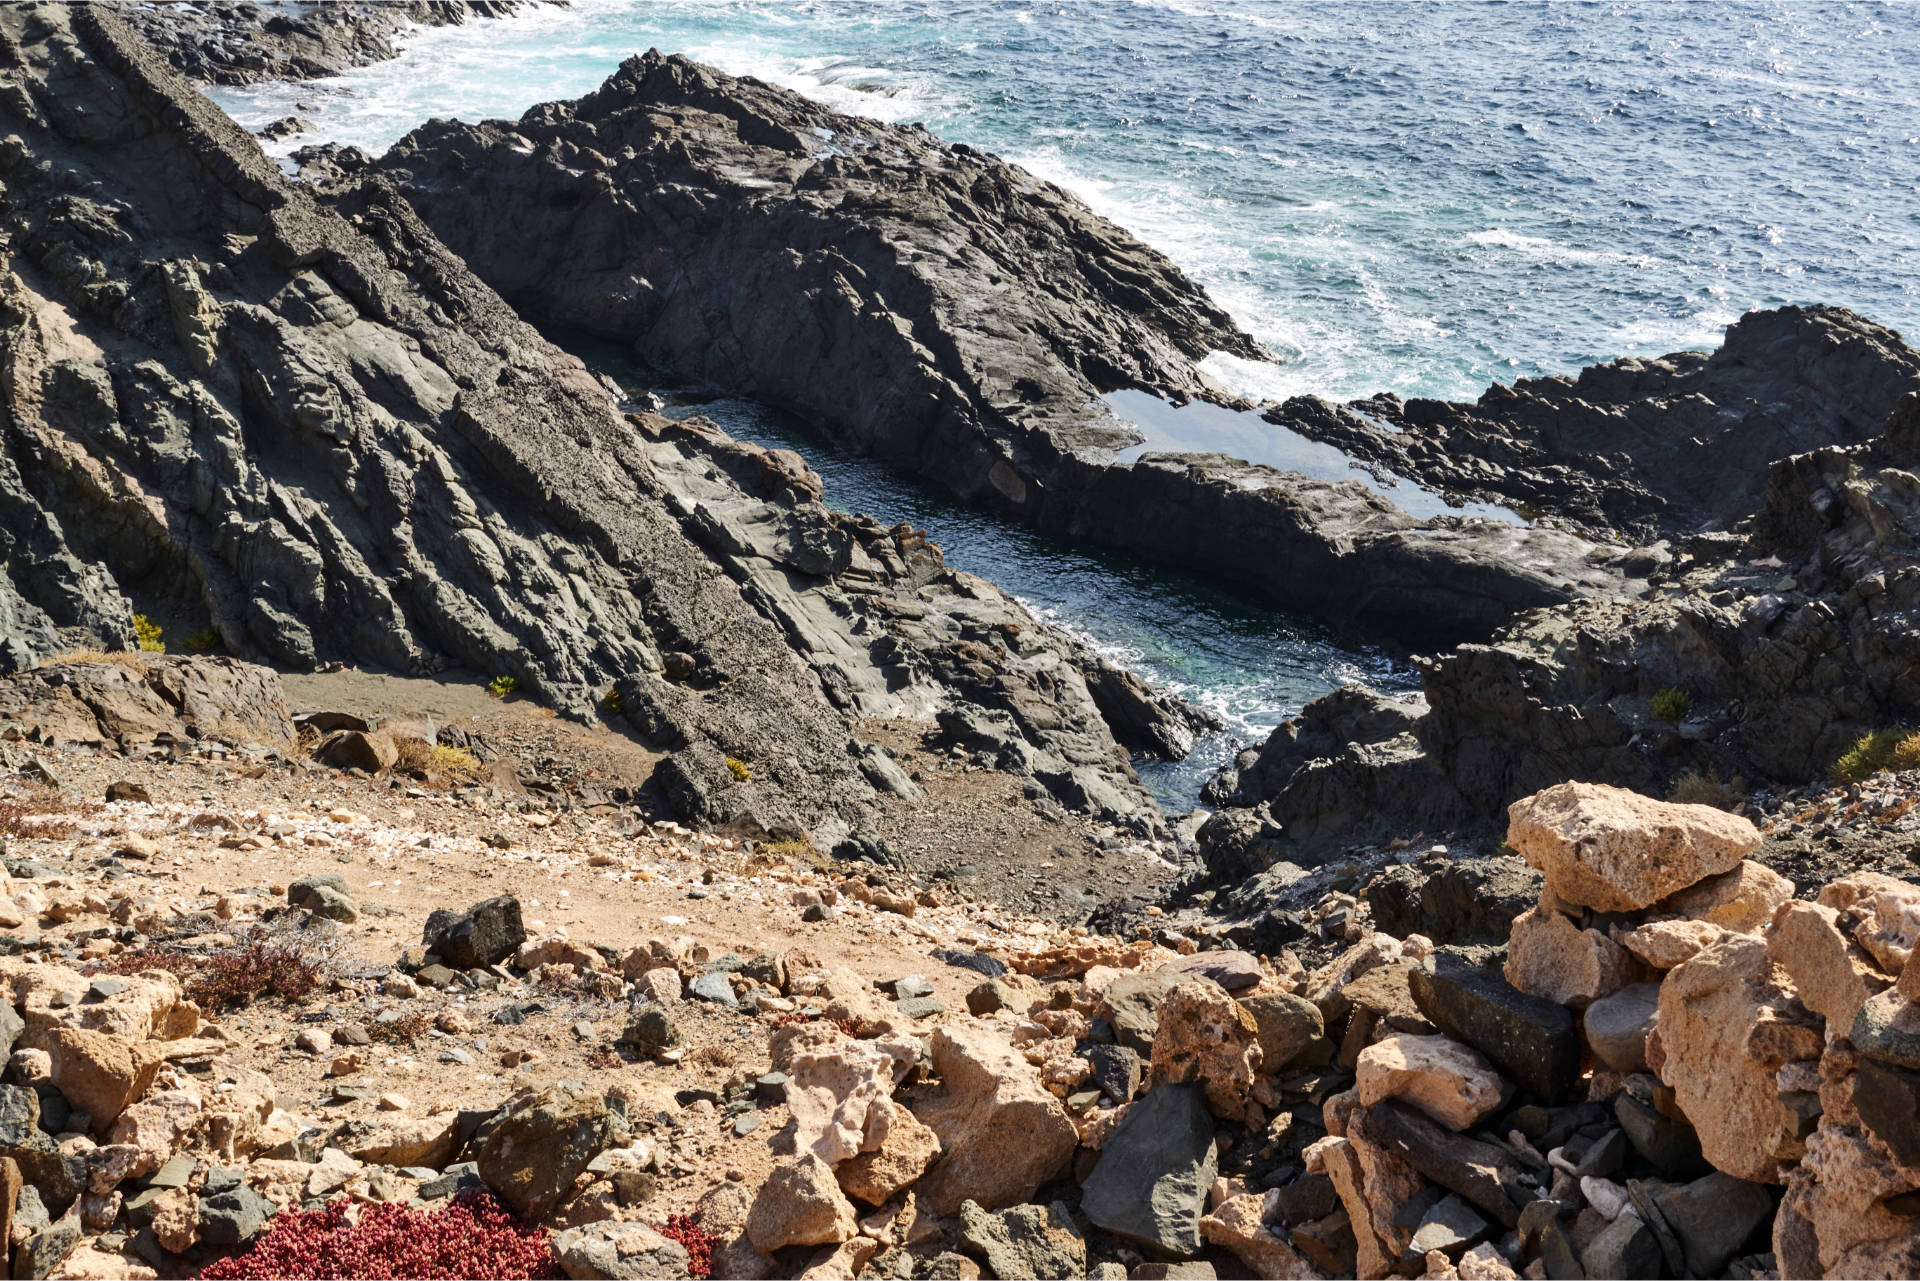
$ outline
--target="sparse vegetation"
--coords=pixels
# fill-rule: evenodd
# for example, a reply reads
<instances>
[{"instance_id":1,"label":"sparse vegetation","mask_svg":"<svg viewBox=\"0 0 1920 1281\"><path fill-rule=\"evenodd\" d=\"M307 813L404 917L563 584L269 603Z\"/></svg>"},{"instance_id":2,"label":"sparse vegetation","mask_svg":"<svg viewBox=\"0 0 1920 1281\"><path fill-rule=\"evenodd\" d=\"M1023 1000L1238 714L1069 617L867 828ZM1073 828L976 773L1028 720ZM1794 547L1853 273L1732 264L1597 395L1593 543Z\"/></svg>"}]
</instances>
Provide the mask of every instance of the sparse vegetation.
<instances>
[{"instance_id":1,"label":"sparse vegetation","mask_svg":"<svg viewBox=\"0 0 1920 1281\"><path fill-rule=\"evenodd\" d=\"M75 806L57 791L49 790L36 790L21 796L0 796L0 834L14 838L40 837L54 839L70 836L76 829Z\"/></svg>"},{"instance_id":2,"label":"sparse vegetation","mask_svg":"<svg viewBox=\"0 0 1920 1281\"><path fill-rule=\"evenodd\" d=\"M405 1009L396 1020L376 1018L367 1022L365 1027L370 1039L376 1042L398 1045L409 1045L427 1034L433 1023L433 1015L424 1008Z\"/></svg>"},{"instance_id":3,"label":"sparse vegetation","mask_svg":"<svg viewBox=\"0 0 1920 1281\"><path fill-rule=\"evenodd\" d=\"M659 1230L661 1235L682 1245L689 1255L688 1276L699 1280L712 1277L712 1251L721 1238L702 1229L690 1215L670 1214L665 1225Z\"/></svg>"},{"instance_id":4,"label":"sparse vegetation","mask_svg":"<svg viewBox=\"0 0 1920 1281\"><path fill-rule=\"evenodd\" d=\"M1678 777L1673 783L1667 799L1674 803L1703 804L1726 810L1732 810L1746 801L1748 797L1745 779L1738 774L1725 782L1721 781L1716 771L1710 769L1705 774L1695 771L1690 771Z\"/></svg>"},{"instance_id":5,"label":"sparse vegetation","mask_svg":"<svg viewBox=\"0 0 1920 1281\"><path fill-rule=\"evenodd\" d=\"M487 688L489 693L495 697L506 698L517 691L519 683L517 677L510 675L499 675L490 680Z\"/></svg>"},{"instance_id":6,"label":"sparse vegetation","mask_svg":"<svg viewBox=\"0 0 1920 1281\"><path fill-rule=\"evenodd\" d=\"M1856 783L1885 770L1904 770L1920 768L1920 732L1899 728L1891 728L1872 732L1860 737L1851 748L1836 760L1828 772L1833 782L1843 785Z\"/></svg>"},{"instance_id":7,"label":"sparse vegetation","mask_svg":"<svg viewBox=\"0 0 1920 1281\"><path fill-rule=\"evenodd\" d=\"M746 763L735 757L729 756L724 760L728 770L736 782L750 782L754 776Z\"/></svg>"},{"instance_id":8,"label":"sparse vegetation","mask_svg":"<svg viewBox=\"0 0 1920 1281\"><path fill-rule=\"evenodd\" d=\"M809 840L795 838L769 842L762 842L755 847L754 852L756 856L763 856L770 860L811 861L820 857Z\"/></svg>"},{"instance_id":9,"label":"sparse vegetation","mask_svg":"<svg viewBox=\"0 0 1920 1281\"><path fill-rule=\"evenodd\" d=\"M603 710L610 714L621 714L625 711L623 698L617 688L611 688L602 696L601 703Z\"/></svg>"},{"instance_id":10,"label":"sparse vegetation","mask_svg":"<svg viewBox=\"0 0 1920 1281\"><path fill-rule=\"evenodd\" d=\"M134 614L133 620L137 646L140 651L159 653L164 653L166 649L162 636L163 629L144 614Z\"/></svg>"},{"instance_id":11,"label":"sparse vegetation","mask_svg":"<svg viewBox=\"0 0 1920 1281\"><path fill-rule=\"evenodd\" d=\"M432 744L417 736L398 736L395 741L399 752L394 768L403 772L433 775L471 775L479 772L480 762L470 751L445 745Z\"/></svg>"},{"instance_id":12,"label":"sparse vegetation","mask_svg":"<svg viewBox=\"0 0 1920 1281\"><path fill-rule=\"evenodd\" d=\"M218 651L224 648L224 641L218 631L211 626L188 637L185 642L187 649L195 653L209 653Z\"/></svg>"},{"instance_id":13,"label":"sparse vegetation","mask_svg":"<svg viewBox=\"0 0 1920 1281\"><path fill-rule=\"evenodd\" d=\"M105 651L94 649L77 649L46 657L35 665L41 667L93 663L117 663L138 671L146 671L146 662L140 651Z\"/></svg>"},{"instance_id":14,"label":"sparse vegetation","mask_svg":"<svg viewBox=\"0 0 1920 1281\"><path fill-rule=\"evenodd\" d=\"M1674 722L1682 720L1691 709L1691 697L1686 691L1673 687L1667 687L1656 692L1650 699L1652 714L1661 721Z\"/></svg>"},{"instance_id":15,"label":"sparse vegetation","mask_svg":"<svg viewBox=\"0 0 1920 1281\"><path fill-rule=\"evenodd\" d=\"M275 1216L266 1232L246 1252L210 1264L199 1274L210 1281L251 1281L256 1278L484 1278L496 1281L563 1276L547 1231L520 1223L487 1193L467 1193L438 1209L420 1209L398 1202L358 1202L344 1195L315 1210L288 1209Z\"/></svg>"},{"instance_id":16,"label":"sparse vegetation","mask_svg":"<svg viewBox=\"0 0 1920 1281\"><path fill-rule=\"evenodd\" d=\"M93 971L129 975L160 969L179 976L186 995L205 1009L222 1009L245 1006L266 995L298 1004L325 986L331 977L331 962L325 953L292 938L257 930L242 936L237 945L204 953L154 945L106 959Z\"/></svg>"}]
</instances>

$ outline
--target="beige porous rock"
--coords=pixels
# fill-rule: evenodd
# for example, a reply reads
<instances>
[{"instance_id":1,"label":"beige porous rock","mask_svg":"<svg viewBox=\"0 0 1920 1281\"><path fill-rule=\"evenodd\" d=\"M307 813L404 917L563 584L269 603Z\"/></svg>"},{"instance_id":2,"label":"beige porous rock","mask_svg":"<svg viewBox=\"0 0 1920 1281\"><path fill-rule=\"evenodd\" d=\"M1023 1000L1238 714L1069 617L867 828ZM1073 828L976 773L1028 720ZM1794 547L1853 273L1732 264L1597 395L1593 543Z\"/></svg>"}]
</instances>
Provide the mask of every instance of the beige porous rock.
<instances>
[{"instance_id":1,"label":"beige porous rock","mask_svg":"<svg viewBox=\"0 0 1920 1281\"><path fill-rule=\"evenodd\" d=\"M1761 846L1761 835L1750 821L1707 805L1663 803L1625 789L1590 783L1564 783L1511 804L1507 842L1546 877L1547 888L1569 903L1602 911L1625 911L1645 908L1712 875L1728 871Z\"/></svg>"},{"instance_id":2,"label":"beige porous rock","mask_svg":"<svg viewBox=\"0 0 1920 1281\"><path fill-rule=\"evenodd\" d=\"M1840 926L1872 956L1880 969L1890 975L1900 974L1920 941L1920 885L1875 872L1858 872L1828 884L1821 891L1816 902L1840 912Z\"/></svg>"},{"instance_id":3,"label":"beige porous rock","mask_svg":"<svg viewBox=\"0 0 1920 1281\"><path fill-rule=\"evenodd\" d=\"M786 1098L793 1125L791 1137L795 1151L811 1151L831 1165L862 1152L873 1152L883 1144L893 1110L888 1103L895 1084L918 1060L918 1047L906 1041L848 1040L794 1054L789 1060Z\"/></svg>"},{"instance_id":4,"label":"beige porous rock","mask_svg":"<svg viewBox=\"0 0 1920 1281\"><path fill-rule=\"evenodd\" d=\"M756 1192L740 1183L726 1182L709 1189L694 1206L693 1216L703 1229L717 1239L712 1254L712 1276L752 1281L759 1281L773 1271L773 1261L754 1246L745 1232Z\"/></svg>"},{"instance_id":5,"label":"beige porous rock","mask_svg":"<svg viewBox=\"0 0 1920 1281\"><path fill-rule=\"evenodd\" d=\"M971 1198L990 1211L1029 1200L1037 1189L1066 1170L1079 1138L1064 1105L1044 1088L1037 1072L1003 1035L989 1027L975 1024L936 1027L930 1038L932 1069L940 1084L922 1092L909 1104L914 1114L938 1135L945 1156L916 1185L921 1205L935 1214L949 1217L958 1213L961 1202Z\"/></svg>"},{"instance_id":6,"label":"beige porous rock","mask_svg":"<svg viewBox=\"0 0 1920 1281\"><path fill-rule=\"evenodd\" d=\"M136 1154L128 1173L136 1177L155 1171L171 1157L201 1125L205 1115L201 1096L189 1088L159 1092L128 1107L114 1123L108 1137L108 1144L131 1146Z\"/></svg>"},{"instance_id":7,"label":"beige porous rock","mask_svg":"<svg viewBox=\"0 0 1920 1281\"><path fill-rule=\"evenodd\" d=\"M50 1055L53 1082L74 1106L88 1113L97 1132L106 1132L128 1106L148 1091L165 1059L162 1049L150 1042L126 1040L97 1032L61 1026L48 1032L44 1044Z\"/></svg>"},{"instance_id":8,"label":"beige porous rock","mask_svg":"<svg viewBox=\"0 0 1920 1281\"><path fill-rule=\"evenodd\" d=\"M1615 925L1612 935L1615 941L1655 969L1670 970L1686 962L1727 935L1721 927L1706 922L1689 920L1662 920L1644 923L1630 930L1623 930Z\"/></svg>"},{"instance_id":9,"label":"beige porous rock","mask_svg":"<svg viewBox=\"0 0 1920 1281\"><path fill-rule=\"evenodd\" d=\"M1669 973L1661 986L1658 1015L1660 1059L1655 1068L1696 1130L1706 1159L1720 1171L1754 1182L1782 1183L1786 1169L1804 1153L1797 1115L1784 1104L1777 1089L1777 1072L1787 1062L1819 1055L1821 1041L1812 1017L1789 992L1773 983L1766 943L1756 937L1730 934Z\"/></svg>"},{"instance_id":10,"label":"beige porous rock","mask_svg":"<svg viewBox=\"0 0 1920 1281\"><path fill-rule=\"evenodd\" d=\"M1398 1034L1387 1037L1361 1051L1356 1064L1356 1086L1361 1104L1370 1106L1394 1097L1413 1105L1453 1131L1464 1130L1500 1107L1510 1093L1508 1084L1477 1051L1442 1036Z\"/></svg>"},{"instance_id":11,"label":"beige porous rock","mask_svg":"<svg viewBox=\"0 0 1920 1281\"><path fill-rule=\"evenodd\" d=\"M1869 954L1839 929L1839 911L1816 903L1797 900L1787 903L1777 912L1765 934L1769 959L1786 972L1803 1004L1827 1020L1831 1036L1846 1036L1862 1004L1888 986L1888 979L1877 971Z\"/></svg>"},{"instance_id":12,"label":"beige porous rock","mask_svg":"<svg viewBox=\"0 0 1920 1281\"><path fill-rule=\"evenodd\" d=\"M1250 1120L1256 1106L1249 1096L1262 1064L1258 1024L1250 1013L1210 979L1184 981L1169 990L1161 1000L1150 1060L1155 1085L1194 1081L1204 1085L1210 1110L1217 1116L1233 1120Z\"/></svg>"},{"instance_id":13,"label":"beige porous rock","mask_svg":"<svg viewBox=\"0 0 1920 1281\"><path fill-rule=\"evenodd\" d=\"M1638 967L1631 952L1600 931L1579 926L1546 903L1538 904L1513 921L1504 973L1509 984L1521 991L1580 1009L1637 979Z\"/></svg>"},{"instance_id":14,"label":"beige porous rock","mask_svg":"<svg viewBox=\"0 0 1920 1281\"><path fill-rule=\"evenodd\" d=\"M1726 872L1711 876L1670 896L1651 909L1658 914L1707 922L1736 933L1758 933L1771 921L1777 909L1794 898L1793 882L1762 864L1747 859Z\"/></svg>"},{"instance_id":15,"label":"beige porous rock","mask_svg":"<svg viewBox=\"0 0 1920 1281\"><path fill-rule=\"evenodd\" d=\"M830 1245L850 1240L859 1233L855 1207L840 1190L831 1166L810 1151L779 1160L755 1196L744 1229L754 1248L765 1254L792 1245Z\"/></svg>"},{"instance_id":16,"label":"beige porous rock","mask_svg":"<svg viewBox=\"0 0 1920 1281\"><path fill-rule=\"evenodd\" d=\"M835 1172L842 1189L850 1196L875 1206L881 1205L919 1178L940 1154L939 1136L904 1107L889 1103L892 1114L885 1128L885 1137L876 1149L865 1151L836 1165Z\"/></svg>"},{"instance_id":17,"label":"beige porous rock","mask_svg":"<svg viewBox=\"0 0 1920 1281\"><path fill-rule=\"evenodd\" d=\"M1254 1276L1265 1281L1308 1281L1319 1277L1320 1273L1296 1252L1288 1239L1267 1226L1269 1219L1278 1220L1279 1191L1275 1190L1264 1195L1243 1194L1230 1197L1200 1220L1199 1227L1204 1240L1234 1253Z\"/></svg>"}]
</instances>

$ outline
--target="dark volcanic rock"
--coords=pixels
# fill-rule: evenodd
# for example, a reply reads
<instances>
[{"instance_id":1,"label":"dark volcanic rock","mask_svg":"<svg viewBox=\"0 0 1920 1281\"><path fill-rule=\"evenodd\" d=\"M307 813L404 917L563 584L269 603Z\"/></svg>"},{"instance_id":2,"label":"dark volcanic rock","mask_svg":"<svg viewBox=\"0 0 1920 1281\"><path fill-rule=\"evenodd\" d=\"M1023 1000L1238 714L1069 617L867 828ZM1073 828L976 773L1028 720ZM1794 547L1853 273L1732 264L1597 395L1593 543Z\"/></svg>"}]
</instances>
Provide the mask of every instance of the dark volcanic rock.
<instances>
[{"instance_id":1,"label":"dark volcanic rock","mask_svg":"<svg viewBox=\"0 0 1920 1281\"><path fill-rule=\"evenodd\" d=\"M464 970L484 968L508 960L526 939L520 903L514 895L502 895L479 903L463 912L441 909L430 914L424 928L423 943L427 950L440 956L447 965Z\"/></svg>"},{"instance_id":2,"label":"dark volcanic rock","mask_svg":"<svg viewBox=\"0 0 1920 1281\"><path fill-rule=\"evenodd\" d=\"M337 75L351 68L397 57L399 50L393 39L411 25L454 25L476 17L501 17L521 7L522 0L386 0L292 6L257 3L252 0L222 0L218 3L192 5L170 4L120 7L127 21L180 71L215 84L236 85L272 80L303 80Z\"/></svg>"},{"instance_id":3,"label":"dark volcanic rock","mask_svg":"<svg viewBox=\"0 0 1920 1281\"><path fill-rule=\"evenodd\" d=\"M1490 387L1473 405L1380 395L1345 407L1301 397L1267 412L1269 419L1437 490L1559 514L1595 531L1616 530L1647 540L1727 527L1759 508L1773 461L1817 447L1860 444L1876 436L1899 396L1920 387L1920 357L1894 332L1838 307L1788 307L1751 313L1729 326L1722 345L1711 353L1683 352L1656 359L1628 358L1585 368L1577 375L1536 378Z\"/></svg>"},{"instance_id":4,"label":"dark volcanic rock","mask_svg":"<svg viewBox=\"0 0 1920 1281\"><path fill-rule=\"evenodd\" d=\"M1153 833L1161 822L1087 682L1131 693L1104 695L1132 738L1178 744L1190 723L1174 706L1105 676L1096 658L981 581L948 570L919 533L830 513L800 460L732 442L715 428L623 417L581 364L544 341L437 240L377 175L316 192L285 180L252 139L209 105L105 9L46 5L0 10L16 88L0 99L0 226L14 252L0 279L0 339L10 357L0 471L0 653L14 669L74 646L131 648L135 610L192 633L210 625L232 655L301 669L335 660L426 675L449 667L517 678L522 691L578 715L599 709L611 688L630 726L665 756L656 779L683 819L833 846L871 820L882 788L900 795L904 776L858 740L857 721L978 699L1009 718L1034 775L1061 804ZM197 661L144 677L160 700L190 711ZM82 693L69 737L97 737L115 728ZM106 674L138 702L140 677Z\"/></svg>"},{"instance_id":5,"label":"dark volcanic rock","mask_svg":"<svg viewBox=\"0 0 1920 1281\"><path fill-rule=\"evenodd\" d=\"M433 227L503 295L537 321L627 341L651 366L799 412L887 463L1044 527L1219 577L1321 615L1424 638L1483 636L1519 609L1627 590L1617 552L1556 531L1451 519L1419 524L1357 482L1329 484L1215 455L1151 455L1131 465L1112 465L1112 452L1140 441L1096 396L1125 386L1183 398L1206 391L1194 363L1215 348L1255 357L1265 354L1170 263L1054 186L969 147L944 143L923 130L846 117L792 93L653 52L629 60L597 91L571 103L541 104L516 122L432 122L402 140L379 162ZM339 179L362 161L338 148L316 155L315 175ZM1152 731L1129 740L1162 750Z\"/></svg>"},{"instance_id":6,"label":"dark volcanic rock","mask_svg":"<svg viewBox=\"0 0 1920 1281\"><path fill-rule=\"evenodd\" d=\"M1409 986L1420 1013L1448 1036L1476 1048L1516 1082L1548 1104L1560 1104L1569 1098L1580 1066L1581 1045L1572 1014L1557 1003L1522 993L1508 984L1497 968L1479 966L1441 950L1408 973Z\"/></svg>"},{"instance_id":7,"label":"dark volcanic rock","mask_svg":"<svg viewBox=\"0 0 1920 1281\"><path fill-rule=\"evenodd\" d=\"M1216 1172L1214 1129L1202 1086L1191 1084L1161 1085L1134 1102L1102 1146L1100 1159L1082 1186L1082 1211L1097 1226L1166 1255L1191 1258L1202 1248L1199 1225Z\"/></svg>"}]
</instances>

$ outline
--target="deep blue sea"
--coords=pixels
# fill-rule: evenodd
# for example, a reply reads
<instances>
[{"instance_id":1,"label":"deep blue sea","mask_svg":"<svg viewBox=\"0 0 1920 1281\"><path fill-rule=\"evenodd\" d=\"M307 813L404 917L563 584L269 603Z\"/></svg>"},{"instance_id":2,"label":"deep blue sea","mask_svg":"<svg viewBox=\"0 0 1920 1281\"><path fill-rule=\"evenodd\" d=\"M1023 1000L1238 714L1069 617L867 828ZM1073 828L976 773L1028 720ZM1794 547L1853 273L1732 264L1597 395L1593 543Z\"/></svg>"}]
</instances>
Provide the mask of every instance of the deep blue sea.
<instances>
[{"instance_id":1,"label":"deep blue sea","mask_svg":"<svg viewBox=\"0 0 1920 1281\"><path fill-rule=\"evenodd\" d=\"M594 88L624 56L655 46L791 87L846 111L928 127L1000 154L1070 189L1182 265L1280 358L1268 367L1216 357L1206 367L1233 390L1261 399L1305 392L1344 397L1383 391L1471 399L1490 381L1572 370L1596 360L1713 345L1726 324L1751 307L1815 301L1843 304L1910 333L1920 324L1920 4L1319 3L1308 0L1130 0L1042 4L963 0L577 0L507 19L417 33L403 58L328 81L216 91L213 97L250 128L290 113L313 119L323 136L379 150L430 116L501 117ZM1012 532L822 448L749 406L718 404L739 434L794 432L840 504L927 524L954 563L995 579L1132 664L1229 714L1243 738L1255 737L1333 681L1359 675L1404 684L1404 667L1208 589ZM1204 766L1155 774L1169 801L1190 800ZM269 146L283 154L316 134Z\"/></svg>"}]
</instances>

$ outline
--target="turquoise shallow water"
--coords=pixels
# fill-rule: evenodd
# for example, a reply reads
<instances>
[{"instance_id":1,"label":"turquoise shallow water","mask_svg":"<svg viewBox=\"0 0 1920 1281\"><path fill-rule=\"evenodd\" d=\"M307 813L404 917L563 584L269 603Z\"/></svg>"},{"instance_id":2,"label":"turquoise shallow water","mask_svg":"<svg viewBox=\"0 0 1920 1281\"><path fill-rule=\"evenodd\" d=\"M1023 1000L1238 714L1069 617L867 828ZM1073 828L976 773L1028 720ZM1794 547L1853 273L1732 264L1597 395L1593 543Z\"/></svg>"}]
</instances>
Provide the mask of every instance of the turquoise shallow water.
<instances>
[{"instance_id":1,"label":"turquoise shallow water","mask_svg":"<svg viewBox=\"0 0 1920 1281\"><path fill-rule=\"evenodd\" d=\"M1207 367L1241 395L1477 395L1488 381L1572 370L1596 360L1715 344L1724 325L1750 307L1817 301L1844 304L1897 328L1920 329L1920 6L1901 4L1425 4L1256 0L1122 0L1037 4L955 0L576 0L505 20L417 33L403 58L330 81L215 91L212 97L250 128L298 112L319 127L270 151L327 137L379 150L430 116L503 117L596 87L622 58L653 45L791 87L857 114L914 122L999 153L1067 187L1180 263L1281 359L1269 367L1216 358ZM926 527L956 565L992 578L1131 666L1216 708L1248 742L1341 679L1406 686L1404 665L1203 585L1007 528L810 440L802 427L732 401L702 406L740 436L802 449L825 476L831 502ZM1234 743L1221 738L1184 765L1145 770L1165 801L1183 809ZM1275 438L1263 447L1335 474L1339 463ZM1202 446L1210 428L1190 416L1160 424ZM1215 448L1259 426L1221 421Z\"/></svg>"}]
</instances>

